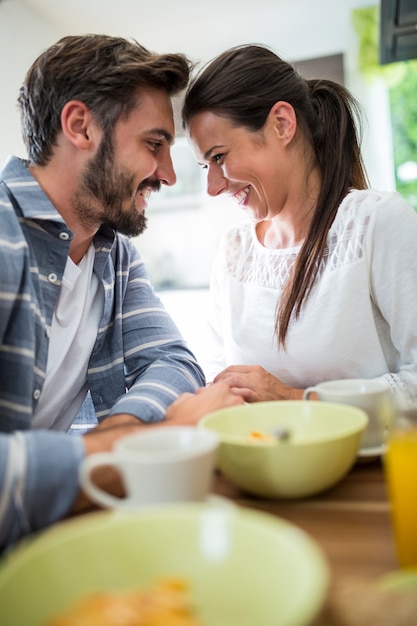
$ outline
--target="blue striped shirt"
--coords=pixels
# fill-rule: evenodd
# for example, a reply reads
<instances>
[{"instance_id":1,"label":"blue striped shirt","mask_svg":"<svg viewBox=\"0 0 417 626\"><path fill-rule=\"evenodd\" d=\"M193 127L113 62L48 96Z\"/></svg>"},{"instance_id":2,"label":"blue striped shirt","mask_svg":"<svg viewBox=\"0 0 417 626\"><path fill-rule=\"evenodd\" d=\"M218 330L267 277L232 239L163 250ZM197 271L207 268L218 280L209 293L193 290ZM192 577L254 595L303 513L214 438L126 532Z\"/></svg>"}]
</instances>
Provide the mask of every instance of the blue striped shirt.
<instances>
[{"instance_id":1,"label":"blue striped shirt","mask_svg":"<svg viewBox=\"0 0 417 626\"><path fill-rule=\"evenodd\" d=\"M33 412L41 393L46 374L49 332L72 237L72 233L31 174L25 162L12 156L0 173L0 338L0 432L14 435L0 435L0 546L22 534L51 523L69 511L78 488L78 467L83 454L81 438L53 432L30 431ZM98 420L117 413L130 413L147 422L162 420L170 403L183 391L194 391L205 383L202 371L152 287L138 251L128 238L102 228L94 238L95 254L94 270L104 289L104 307L95 344L89 361L88 381ZM48 506L38 495L38 489L49 495Z\"/></svg>"}]
</instances>

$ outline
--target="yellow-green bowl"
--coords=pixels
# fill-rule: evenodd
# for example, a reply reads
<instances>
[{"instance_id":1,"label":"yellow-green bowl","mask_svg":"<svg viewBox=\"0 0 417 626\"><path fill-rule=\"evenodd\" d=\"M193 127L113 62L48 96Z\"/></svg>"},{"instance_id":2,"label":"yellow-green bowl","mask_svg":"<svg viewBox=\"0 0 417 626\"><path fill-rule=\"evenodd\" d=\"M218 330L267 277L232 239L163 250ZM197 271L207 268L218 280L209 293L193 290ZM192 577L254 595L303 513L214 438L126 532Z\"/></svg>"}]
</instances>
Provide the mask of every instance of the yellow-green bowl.
<instances>
[{"instance_id":1,"label":"yellow-green bowl","mask_svg":"<svg viewBox=\"0 0 417 626\"><path fill-rule=\"evenodd\" d=\"M16 549L0 566L0 625L5 626L44 626L49 618L72 607L75 602L93 592L147 588L153 583L172 576L185 577L190 586L190 599L198 616L206 626L303 626L309 624L322 605L327 591L329 576L327 563L315 542L299 528L276 517L215 500L213 504L189 504L159 506L142 512L122 513L98 513L59 524L36 539Z\"/></svg>"},{"instance_id":2,"label":"yellow-green bowl","mask_svg":"<svg viewBox=\"0 0 417 626\"><path fill-rule=\"evenodd\" d=\"M390 591L409 592L417 595L417 567L416 566L390 572L377 579L376 585L377 589L384 591Z\"/></svg>"},{"instance_id":3,"label":"yellow-green bowl","mask_svg":"<svg viewBox=\"0 0 417 626\"><path fill-rule=\"evenodd\" d=\"M238 487L252 494L267 498L299 498L314 495L331 487L344 477L355 461L361 440L361 436L368 422L367 414L362 410L352 406L315 401L276 401L240 405L213 412L201 419L198 426L215 432L220 441L217 456L217 464L222 473ZM250 435L255 431L269 436L278 427L289 430L289 439L266 441L254 438Z\"/></svg>"}]
</instances>

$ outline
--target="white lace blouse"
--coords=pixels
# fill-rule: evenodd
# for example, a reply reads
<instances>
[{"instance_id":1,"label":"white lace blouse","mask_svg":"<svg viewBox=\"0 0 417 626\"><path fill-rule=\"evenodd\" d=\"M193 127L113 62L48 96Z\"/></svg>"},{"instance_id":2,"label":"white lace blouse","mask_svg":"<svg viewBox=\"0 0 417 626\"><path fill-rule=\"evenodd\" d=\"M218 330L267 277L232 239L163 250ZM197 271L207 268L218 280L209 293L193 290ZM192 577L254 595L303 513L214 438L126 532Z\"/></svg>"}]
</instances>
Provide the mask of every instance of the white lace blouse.
<instances>
[{"instance_id":1,"label":"white lace blouse","mask_svg":"<svg viewBox=\"0 0 417 626\"><path fill-rule=\"evenodd\" d=\"M228 365L259 364L290 386L303 388L326 380L351 377L385 378L394 390L404 388L417 389L417 213L398 193L369 190L354 190L341 203L328 237L328 251L316 282L298 318L290 323L286 349L278 348L274 328L276 306L300 248L266 249L257 239L254 222L245 222L234 226L224 234L212 271L208 320L212 353L206 364L207 381Z\"/></svg>"}]
</instances>

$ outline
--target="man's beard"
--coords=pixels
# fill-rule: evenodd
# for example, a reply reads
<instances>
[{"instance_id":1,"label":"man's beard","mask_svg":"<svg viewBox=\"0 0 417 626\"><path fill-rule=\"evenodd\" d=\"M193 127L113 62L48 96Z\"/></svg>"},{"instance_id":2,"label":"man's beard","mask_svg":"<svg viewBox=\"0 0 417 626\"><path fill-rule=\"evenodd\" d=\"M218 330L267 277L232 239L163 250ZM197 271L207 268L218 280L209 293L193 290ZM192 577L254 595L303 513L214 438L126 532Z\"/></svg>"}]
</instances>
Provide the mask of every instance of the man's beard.
<instances>
[{"instance_id":1,"label":"man's beard","mask_svg":"<svg viewBox=\"0 0 417 626\"><path fill-rule=\"evenodd\" d=\"M114 149L111 135L104 135L96 155L89 161L83 173L81 183L72 200L73 206L82 224L88 227L97 227L104 225L128 236L138 236L146 229L147 219L144 214L137 211L134 202L134 177L127 170L117 166L114 157ZM141 183L141 187L159 189L160 183L156 180L148 180ZM122 203L128 199L132 202L129 210L123 209ZM97 200L100 205L97 209Z\"/></svg>"}]
</instances>

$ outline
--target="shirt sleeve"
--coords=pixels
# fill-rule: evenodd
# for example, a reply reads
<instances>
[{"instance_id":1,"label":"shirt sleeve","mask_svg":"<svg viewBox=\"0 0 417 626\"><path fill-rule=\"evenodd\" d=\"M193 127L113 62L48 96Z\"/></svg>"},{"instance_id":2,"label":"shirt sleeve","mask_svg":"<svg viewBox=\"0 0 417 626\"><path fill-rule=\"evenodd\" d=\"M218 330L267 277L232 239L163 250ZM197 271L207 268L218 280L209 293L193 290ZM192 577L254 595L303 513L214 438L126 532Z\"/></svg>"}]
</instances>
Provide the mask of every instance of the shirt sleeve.
<instances>
[{"instance_id":1,"label":"shirt sleeve","mask_svg":"<svg viewBox=\"0 0 417 626\"><path fill-rule=\"evenodd\" d=\"M109 414L124 413L134 414L144 422L151 422L164 420L166 409L182 392L194 392L200 387L205 385L205 378L201 367L185 341L176 325L151 285L146 268L137 251L130 249L131 259L129 271L129 278L123 300L123 334L124 368L128 392L121 395Z\"/></svg>"},{"instance_id":2,"label":"shirt sleeve","mask_svg":"<svg viewBox=\"0 0 417 626\"><path fill-rule=\"evenodd\" d=\"M376 320L378 325L388 327L391 341L390 353L386 350L386 358L391 367L390 373L384 376L394 391L409 391L417 398L417 326L416 322L417 300L416 278L417 274L417 256L416 252L417 232L417 215L411 206L397 193L385 194L373 214L373 227L369 229L367 246L371 280L371 297L381 316Z\"/></svg>"},{"instance_id":3,"label":"shirt sleeve","mask_svg":"<svg viewBox=\"0 0 417 626\"><path fill-rule=\"evenodd\" d=\"M70 512L79 489L78 473L80 464L85 454L83 441L81 437L56 432L40 431L18 431L12 435L0 434L0 551L12 545L24 536L46 527L63 518Z\"/></svg>"}]
</instances>

